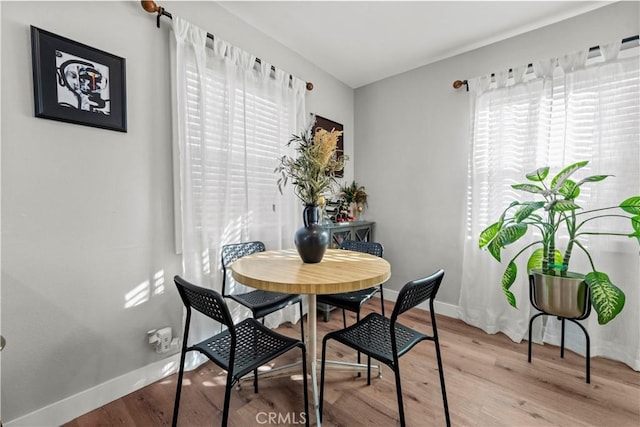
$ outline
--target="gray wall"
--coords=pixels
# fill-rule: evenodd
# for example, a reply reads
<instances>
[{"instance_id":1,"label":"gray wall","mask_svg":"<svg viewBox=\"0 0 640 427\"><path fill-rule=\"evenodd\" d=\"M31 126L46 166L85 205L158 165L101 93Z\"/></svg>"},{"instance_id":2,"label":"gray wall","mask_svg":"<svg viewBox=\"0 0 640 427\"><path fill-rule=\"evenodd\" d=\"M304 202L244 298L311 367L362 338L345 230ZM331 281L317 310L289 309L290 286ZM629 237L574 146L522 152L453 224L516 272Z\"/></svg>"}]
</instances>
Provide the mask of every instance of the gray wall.
<instances>
[{"instance_id":1,"label":"gray wall","mask_svg":"<svg viewBox=\"0 0 640 427\"><path fill-rule=\"evenodd\" d=\"M398 289L406 282L429 273L440 267L445 269L445 278L439 294L440 301L456 305L459 297L463 250L469 133L469 94L463 89L453 90L453 80L470 78L514 66L638 34L640 15L638 2L620 2L571 19L423 67L356 89L355 94L356 130L355 177L370 193L368 215L377 221L376 237L385 245L385 257L390 261L393 271L389 286ZM438 43L427 39L424 43Z\"/></svg>"},{"instance_id":2,"label":"gray wall","mask_svg":"<svg viewBox=\"0 0 640 427\"><path fill-rule=\"evenodd\" d=\"M138 2L1 2L2 182L2 333L9 343L2 353L2 420L6 422L161 359L146 345L145 330L166 325L180 329L181 307L170 278L181 271L181 260L173 251L173 204L171 160L167 20L156 30L154 17L142 11ZM404 282L443 266L447 272L441 300L457 304L461 266L468 135L468 94L451 89L452 81L638 33L638 3L615 4L568 21L403 74L356 90L355 104L352 90L211 2L161 2L168 10L316 85L308 95L307 109L345 124L345 149L354 159L346 168L346 182L354 176L370 193L370 208L365 217L377 220L377 239L385 243L385 255L394 267L390 285L398 289ZM34 118L29 24L127 58L128 134ZM151 292L147 302L125 309L127 295L140 287ZM164 292L152 294L158 278L164 282Z\"/></svg>"},{"instance_id":3,"label":"gray wall","mask_svg":"<svg viewBox=\"0 0 640 427\"><path fill-rule=\"evenodd\" d=\"M146 330L167 325L172 326L176 335L181 327L181 306L171 278L181 272L181 258L174 253L168 38L169 20L163 19L161 30L155 27L155 16L143 12L139 2L15 2L1 1L2 181L2 332L8 343L2 354L2 419L5 423L167 356L155 354L146 342ZM127 59L128 133L124 133L34 118L30 36L30 24ZM353 90L210 2L160 2L172 12L316 85L308 95L307 109L344 124L347 153L353 156ZM126 303L149 292L146 302L127 308ZM346 168L347 179L353 178L353 163Z\"/></svg>"}]
</instances>

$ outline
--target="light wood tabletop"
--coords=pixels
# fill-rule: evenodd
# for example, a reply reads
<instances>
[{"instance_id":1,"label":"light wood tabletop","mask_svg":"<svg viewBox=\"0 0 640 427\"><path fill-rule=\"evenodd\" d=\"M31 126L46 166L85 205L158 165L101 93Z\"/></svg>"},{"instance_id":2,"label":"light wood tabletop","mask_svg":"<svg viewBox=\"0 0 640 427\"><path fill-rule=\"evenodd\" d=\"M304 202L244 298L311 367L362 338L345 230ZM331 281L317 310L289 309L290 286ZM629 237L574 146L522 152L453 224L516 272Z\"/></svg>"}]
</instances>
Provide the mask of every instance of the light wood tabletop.
<instances>
[{"instance_id":1,"label":"light wood tabletop","mask_svg":"<svg viewBox=\"0 0 640 427\"><path fill-rule=\"evenodd\" d=\"M231 264L233 278L240 283L263 290L293 294L307 294L307 344L313 391L314 409L317 427L321 427L319 408L316 368L317 353L316 302L316 294L343 293L367 288L383 283L390 278L391 272L390 264L380 257L360 252L336 249L328 249L320 263L303 263L296 250L285 250L258 252L238 259ZM288 373L290 366L285 366L281 370L273 369L260 376L276 376ZM341 367L367 369L367 365L353 364L337 362Z\"/></svg>"},{"instance_id":2,"label":"light wood tabletop","mask_svg":"<svg viewBox=\"0 0 640 427\"><path fill-rule=\"evenodd\" d=\"M259 252L238 259L232 265L232 276L236 281L255 288L269 291L293 294L321 294L340 293L363 289L377 285L388 280L391 274L390 264L381 257L359 252L335 249L328 249L321 262L311 264L303 263L296 250L286 250Z\"/></svg>"}]
</instances>

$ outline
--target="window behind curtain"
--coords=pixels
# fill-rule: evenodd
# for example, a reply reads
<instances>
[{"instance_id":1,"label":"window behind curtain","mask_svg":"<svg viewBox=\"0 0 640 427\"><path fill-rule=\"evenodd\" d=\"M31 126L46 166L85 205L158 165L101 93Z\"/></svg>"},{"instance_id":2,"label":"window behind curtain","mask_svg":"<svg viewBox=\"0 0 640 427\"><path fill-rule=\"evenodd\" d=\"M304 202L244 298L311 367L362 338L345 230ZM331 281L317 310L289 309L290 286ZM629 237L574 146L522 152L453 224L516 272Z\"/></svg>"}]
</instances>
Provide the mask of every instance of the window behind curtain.
<instances>
[{"instance_id":1,"label":"window behind curtain","mask_svg":"<svg viewBox=\"0 0 640 427\"><path fill-rule=\"evenodd\" d=\"M521 67L508 80L506 71L496 73L495 81L488 76L471 80L472 113L466 231L462 269L462 282L458 313L461 319L490 333L503 332L516 342L521 341L527 332L530 313L527 277L524 273L529 253L518 258L519 275L511 290L518 301L518 310L511 308L502 293L500 283L507 261L529 242L536 240L532 233L521 240L522 244L507 246L503 254L504 264L497 263L487 252L478 249L478 238L482 230L498 219L505 208L514 200L533 200L534 196L511 188L511 184L527 182L525 174L543 166L550 166L552 176L568 165L584 159L590 163L575 175L580 178L598 174L613 174L602 182L583 184L577 203L586 209L612 206L640 193L640 65L637 47L617 52L621 44L617 42L599 47L602 55L586 60L586 51L534 63L534 71L524 75L525 67ZM595 315L583 322L591 335L592 356L600 355L624 362L640 371L640 338L637 333L640 316L640 260L637 241L625 237L585 236L581 241L593 257L597 269L608 273L615 284L626 293L626 304L622 313L607 325L599 326ZM588 231L612 231L629 233L631 229L628 220L609 219L589 222ZM534 330L534 339L558 344L559 328L555 319L548 319L544 332ZM582 251L574 251L570 268L574 271L589 271L589 263ZM567 347L583 355L584 341L568 332ZM558 243L564 247L567 239L560 234Z\"/></svg>"},{"instance_id":2,"label":"window behind curtain","mask_svg":"<svg viewBox=\"0 0 640 427\"><path fill-rule=\"evenodd\" d=\"M512 184L526 182L523 174L544 166L550 166L553 173L572 163L587 159L591 163L579 172L581 177L603 172L615 175L600 183L582 186L579 201L586 206L610 206L620 202L619 197L624 194L635 195L640 187L640 144L638 130L640 113L638 59L634 56L611 64L603 64L599 73L575 71L569 77L558 67L547 82L529 75L522 84L493 90L479 96L475 106L472 167L473 182L479 186L468 200L468 211L473 203L481 207L476 216L467 215L468 237L477 238L472 232L472 220L486 227L497 218L505 207L514 199L522 200L528 197L525 193L511 189Z\"/></svg>"},{"instance_id":3,"label":"window behind curtain","mask_svg":"<svg viewBox=\"0 0 640 427\"><path fill-rule=\"evenodd\" d=\"M266 98L265 94L253 93L250 87L230 89L215 71L208 69L206 83L207 117L203 117L199 107L199 84L195 72L191 69L188 93L188 122L191 126L189 139L192 182L194 191L193 206L197 217L202 218L201 226L210 227L208 233L225 236L225 240L232 241L240 237L238 227L246 226L271 228L278 227L278 221L274 213L277 187L274 171L284 145L290 136L287 122L289 118L288 107ZM233 219L233 225L220 223L219 218L224 211Z\"/></svg>"},{"instance_id":4,"label":"window behind curtain","mask_svg":"<svg viewBox=\"0 0 640 427\"><path fill-rule=\"evenodd\" d=\"M287 195L283 196L277 191L275 168L278 160L287 149L286 145L295 127L295 115L291 108L277 96L269 97L271 92L258 85L254 87L250 84L231 86L226 83L227 77L219 70L207 69L204 93L201 90L195 63L190 64L186 72L187 82L186 99L188 104L186 122L189 159L194 217L199 220L194 226L205 231L207 235L220 237L221 242L235 242L249 238L262 240L270 247L280 247L283 239L282 234L291 232L283 229L283 221L289 222L286 212L281 215L279 211L286 210L291 198ZM206 102L204 118L200 102Z\"/></svg>"},{"instance_id":5,"label":"window behind curtain","mask_svg":"<svg viewBox=\"0 0 640 427\"><path fill-rule=\"evenodd\" d=\"M189 281L219 291L222 286L220 251L222 244L261 239L270 250L293 246L292 237L301 219L293 191L279 194L274 170L280 157L288 150L286 144L292 134L304 127L305 82L271 66L264 61L257 65L253 55L218 38L211 42L204 30L174 15L172 21L173 31L170 37L173 94L174 184L176 247L182 254L183 268L182 275ZM297 322L300 313L294 306L269 315L265 320L268 327L275 327L284 321ZM212 334L214 325L201 319L193 319L190 339L192 343ZM237 304L230 304L231 315L236 322L248 316L247 309ZM186 363L189 368L204 361L194 353ZM227 289L230 293L243 291L243 286L234 282Z\"/></svg>"}]
</instances>

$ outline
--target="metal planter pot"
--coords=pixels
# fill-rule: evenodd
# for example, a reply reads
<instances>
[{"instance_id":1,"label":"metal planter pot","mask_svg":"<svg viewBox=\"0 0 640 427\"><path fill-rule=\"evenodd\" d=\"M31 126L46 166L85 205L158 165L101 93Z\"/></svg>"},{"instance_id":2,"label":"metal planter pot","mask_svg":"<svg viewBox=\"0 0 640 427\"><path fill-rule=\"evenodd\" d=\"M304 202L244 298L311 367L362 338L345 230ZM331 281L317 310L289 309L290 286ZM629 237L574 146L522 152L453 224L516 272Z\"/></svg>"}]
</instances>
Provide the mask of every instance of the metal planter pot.
<instances>
[{"instance_id":1,"label":"metal planter pot","mask_svg":"<svg viewBox=\"0 0 640 427\"><path fill-rule=\"evenodd\" d=\"M581 318L589 311L590 305L588 298L588 288L584 280L584 276L580 274L568 272L566 277L553 276L543 274L541 270L531 269L531 275L533 276L532 287L532 303L539 310L556 316L570 319Z\"/></svg>"}]
</instances>

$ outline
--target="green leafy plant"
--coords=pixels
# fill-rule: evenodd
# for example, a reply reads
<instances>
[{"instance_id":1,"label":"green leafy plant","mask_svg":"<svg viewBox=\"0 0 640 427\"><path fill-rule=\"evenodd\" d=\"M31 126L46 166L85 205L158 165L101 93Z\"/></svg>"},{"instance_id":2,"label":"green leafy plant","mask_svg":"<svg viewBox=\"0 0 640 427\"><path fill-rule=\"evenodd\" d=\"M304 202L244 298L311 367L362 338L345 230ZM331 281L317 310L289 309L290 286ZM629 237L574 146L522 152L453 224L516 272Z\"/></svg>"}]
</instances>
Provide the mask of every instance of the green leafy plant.
<instances>
[{"instance_id":1,"label":"green leafy plant","mask_svg":"<svg viewBox=\"0 0 640 427\"><path fill-rule=\"evenodd\" d=\"M308 205L315 205L322 201L325 195L336 183L335 172L342 169L346 160L348 160L348 156L338 156L336 149L338 137L343 133L335 130L329 131L318 127L313 133L314 120L308 128L300 135L293 135L287 145L297 144L295 148L297 157L284 156L279 159L279 164L274 171L281 175L276 182L281 193L290 179L297 197Z\"/></svg>"},{"instance_id":2,"label":"green leafy plant","mask_svg":"<svg viewBox=\"0 0 640 427\"><path fill-rule=\"evenodd\" d=\"M353 203L360 204L366 206L367 204L367 198L368 196L365 190L365 187L357 184L355 180L349 185L344 185L340 187L340 195L348 204Z\"/></svg>"},{"instance_id":3,"label":"green leafy plant","mask_svg":"<svg viewBox=\"0 0 640 427\"><path fill-rule=\"evenodd\" d=\"M602 181L611 175L599 175L589 176L576 182L570 179L575 172L587 165L589 161L581 161L566 167L548 182L549 167L540 168L526 175L529 183L515 184L512 188L540 197L540 201L513 201L503 212L499 219L481 232L479 239L479 248L486 248L497 261L501 262L501 250L525 236L530 229L540 231L541 239L528 244L518 252L509 262L502 278L502 289L510 305L517 308L516 299L510 289L519 273L514 260L531 248L541 246L532 252L527 264L528 273L533 268L540 268L543 274L565 277L569 274L568 268L575 248L581 250L588 258L592 271L585 275L585 281L591 292L591 303L598 315L598 322L605 325L622 311L625 301L625 293L613 284L606 273L597 270L589 251L580 241L580 236L591 235L606 235L636 238L640 244L640 196L631 197L614 206L584 210L575 202L584 184ZM632 231L628 234L613 232L596 232L588 230L588 225L594 220L620 217L630 219ZM556 244L557 235L561 229L565 229L569 239L565 249L562 253Z\"/></svg>"}]
</instances>

